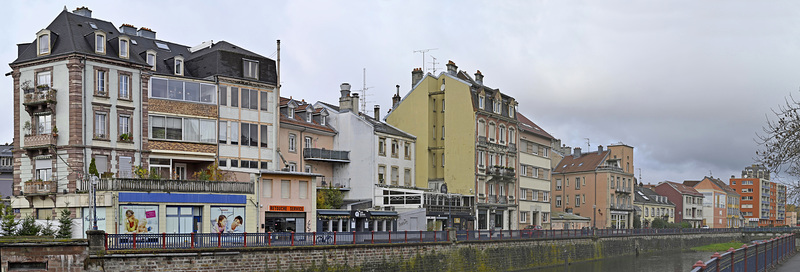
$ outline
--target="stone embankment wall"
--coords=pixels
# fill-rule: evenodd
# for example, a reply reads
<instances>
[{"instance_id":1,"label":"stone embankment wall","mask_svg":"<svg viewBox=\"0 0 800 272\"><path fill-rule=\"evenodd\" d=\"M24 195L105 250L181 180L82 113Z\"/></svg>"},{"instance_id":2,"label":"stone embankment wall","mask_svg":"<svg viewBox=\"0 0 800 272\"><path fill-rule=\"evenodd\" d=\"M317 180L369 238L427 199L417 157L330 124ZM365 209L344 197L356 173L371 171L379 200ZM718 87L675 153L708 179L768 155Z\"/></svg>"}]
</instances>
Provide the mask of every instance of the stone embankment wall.
<instances>
[{"instance_id":1,"label":"stone embankment wall","mask_svg":"<svg viewBox=\"0 0 800 272\"><path fill-rule=\"evenodd\" d=\"M534 240L494 241L471 241L418 244L358 245L336 246L214 249L195 250L114 252L106 255L91 255L86 261L85 268L90 271L291 271L430 271L434 272L455 271L493 271L516 270L545 266L562 265L568 254L570 262L588 261L602 258L668 250L675 250L715 243L738 241L742 239L742 233L718 233L714 234L684 234L649 236Z\"/></svg>"},{"instance_id":2,"label":"stone embankment wall","mask_svg":"<svg viewBox=\"0 0 800 272\"><path fill-rule=\"evenodd\" d=\"M84 271L84 262L88 256L88 244L86 240L60 241L16 241L12 240L0 242L0 271L56 271L61 272Z\"/></svg>"}]
</instances>

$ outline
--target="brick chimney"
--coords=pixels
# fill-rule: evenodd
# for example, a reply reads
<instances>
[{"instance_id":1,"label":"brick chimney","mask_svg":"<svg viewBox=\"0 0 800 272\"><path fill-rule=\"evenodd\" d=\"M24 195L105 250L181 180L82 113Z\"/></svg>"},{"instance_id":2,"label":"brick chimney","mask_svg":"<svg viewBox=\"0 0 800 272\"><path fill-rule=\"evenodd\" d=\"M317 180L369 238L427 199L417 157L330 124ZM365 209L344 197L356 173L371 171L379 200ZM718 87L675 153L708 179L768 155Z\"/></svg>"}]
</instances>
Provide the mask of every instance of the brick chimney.
<instances>
[{"instance_id":1,"label":"brick chimney","mask_svg":"<svg viewBox=\"0 0 800 272\"><path fill-rule=\"evenodd\" d=\"M378 104L374 105L374 118L379 121L380 121L380 105L376 105Z\"/></svg>"},{"instance_id":2,"label":"brick chimney","mask_svg":"<svg viewBox=\"0 0 800 272\"><path fill-rule=\"evenodd\" d=\"M351 85L348 83L342 83L340 86L340 91L341 95L339 99L339 104L340 110L344 111L345 110L352 110L352 106L350 93Z\"/></svg>"},{"instance_id":3,"label":"brick chimney","mask_svg":"<svg viewBox=\"0 0 800 272\"><path fill-rule=\"evenodd\" d=\"M418 82L422 80L423 76L423 73L422 68L414 68L412 71L412 85L411 83L412 88L417 85Z\"/></svg>"},{"instance_id":4,"label":"brick chimney","mask_svg":"<svg viewBox=\"0 0 800 272\"><path fill-rule=\"evenodd\" d=\"M447 65L446 65L448 73L452 75L456 75L457 71L457 67L458 68L455 63L451 60L449 60Z\"/></svg>"},{"instance_id":5,"label":"brick chimney","mask_svg":"<svg viewBox=\"0 0 800 272\"><path fill-rule=\"evenodd\" d=\"M579 147L575 147L573 150L573 157L575 158L579 158L581 155L581 148Z\"/></svg>"},{"instance_id":6,"label":"brick chimney","mask_svg":"<svg viewBox=\"0 0 800 272\"><path fill-rule=\"evenodd\" d=\"M78 15L90 18L92 18L92 11L88 8L84 6L77 8L71 13Z\"/></svg>"},{"instance_id":7,"label":"brick chimney","mask_svg":"<svg viewBox=\"0 0 800 272\"><path fill-rule=\"evenodd\" d=\"M484 76L482 74L478 69L477 72L473 75L475 75L475 79L479 84L483 84L483 80Z\"/></svg>"},{"instance_id":8,"label":"brick chimney","mask_svg":"<svg viewBox=\"0 0 800 272\"><path fill-rule=\"evenodd\" d=\"M357 93L352 93L351 98L351 109L354 113L358 114L359 112L359 101L360 103L359 94Z\"/></svg>"},{"instance_id":9,"label":"brick chimney","mask_svg":"<svg viewBox=\"0 0 800 272\"><path fill-rule=\"evenodd\" d=\"M392 97L392 108L397 107L401 99L401 98L399 95L399 91L400 85L396 85L397 90L396 94Z\"/></svg>"},{"instance_id":10,"label":"brick chimney","mask_svg":"<svg viewBox=\"0 0 800 272\"><path fill-rule=\"evenodd\" d=\"M130 24L122 24L119 29L121 33L133 36L137 36L137 32L136 27Z\"/></svg>"},{"instance_id":11,"label":"brick chimney","mask_svg":"<svg viewBox=\"0 0 800 272\"><path fill-rule=\"evenodd\" d=\"M603 151L603 147L602 145L598 145L598 151L597 149L598 154L602 153Z\"/></svg>"}]
</instances>

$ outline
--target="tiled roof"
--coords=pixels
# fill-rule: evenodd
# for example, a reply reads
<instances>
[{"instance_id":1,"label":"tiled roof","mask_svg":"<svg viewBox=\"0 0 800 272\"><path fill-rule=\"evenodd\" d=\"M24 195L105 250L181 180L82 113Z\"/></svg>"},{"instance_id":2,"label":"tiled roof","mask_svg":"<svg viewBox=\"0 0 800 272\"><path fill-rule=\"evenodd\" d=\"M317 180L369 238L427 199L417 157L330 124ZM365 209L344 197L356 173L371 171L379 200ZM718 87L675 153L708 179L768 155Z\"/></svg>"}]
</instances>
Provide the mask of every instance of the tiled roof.
<instances>
[{"instance_id":1,"label":"tiled roof","mask_svg":"<svg viewBox=\"0 0 800 272\"><path fill-rule=\"evenodd\" d=\"M646 204L670 205L674 205L668 198L664 197L665 202L659 202L657 196L661 196L654 191L649 188L639 186L635 186L635 203Z\"/></svg>"},{"instance_id":2,"label":"tiled roof","mask_svg":"<svg viewBox=\"0 0 800 272\"><path fill-rule=\"evenodd\" d=\"M530 131L531 132L539 135L549 139L553 139L556 137L554 137L533 122L528 118L522 114L518 112L516 112L516 116L520 124L519 126L520 130Z\"/></svg>"},{"instance_id":3,"label":"tiled roof","mask_svg":"<svg viewBox=\"0 0 800 272\"><path fill-rule=\"evenodd\" d=\"M595 152L583 153L577 158L573 155L569 155L564 157L558 164L554 170L554 172L561 173L582 172L589 171L593 171L604 162L609 152L608 150L605 150L601 152Z\"/></svg>"},{"instance_id":4,"label":"tiled roof","mask_svg":"<svg viewBox=\"0 0 800 272\"><path fill-rule=\"evenodd\" d=\"M283 108L285 107L287 111L292 109L287 106L291 100L298 104L298 106L295 110L294 118L289 118L284 111L280 111L280 121L283 122L311 128L313 128L329 132L336 133L336 132L329 124L323 125L319 124L313 117L311 122L304 120L302 116L298 113L307 111L307 107L313 106L304 101L298 101L291 98L280 97L279 107ZM319 111L315 110L313 114L318 115Z\"/></svg>"},{"instance_id":5,"label":"tiled roof","mask_svg":"<svg viewBox=\"0 0 800 272\"><path fill-rule=\"evenodd\" d=\"M691 187L683 184L669 181L664 181L663 183L667 184L671 187L675 189L677 191L682 194L687 194L696 196L700 196L702 197L703 195Z\"/></svg>"}]
</instances>

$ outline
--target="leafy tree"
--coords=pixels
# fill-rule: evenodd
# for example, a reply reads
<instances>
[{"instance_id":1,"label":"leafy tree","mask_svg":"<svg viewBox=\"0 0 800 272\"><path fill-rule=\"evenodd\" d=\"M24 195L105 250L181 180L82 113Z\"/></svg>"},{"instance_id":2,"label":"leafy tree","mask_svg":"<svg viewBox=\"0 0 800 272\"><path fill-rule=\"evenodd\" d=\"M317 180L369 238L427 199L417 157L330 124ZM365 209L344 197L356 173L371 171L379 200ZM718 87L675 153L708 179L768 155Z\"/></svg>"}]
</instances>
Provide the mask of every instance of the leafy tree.
<instances>
[{"instance_id":1,"label":"leafy tree","mask_svg":"<svg viewBox=\"0 0 800 272\"><path fill-rule=\"evenodd\" d=\"M341 207L343 203L343 195L341 191L337 189L332 187L328 187L317 191L317 209L337 209Z\"/></svg>"},{"instance_id":2,"label":"leafy tree","mask_svg":"<svg viewBox=\"0 0 800 272\"><path fill-rule=\"evenodd\" d=\"M691 224L690 224L687 222L681 222L680 224L680 228L692 228Z\"/></svg>"},{"instance_id":3,"label":"leafy tree","mask_svg":"<svg viewBox=\"0 0 800 272\"><path fill-rule=\"evenodd\" d=\"M99 177L99 173L96 166L95 159L96 158L92 158L91 162L90 163L89 170L89 174L94 176Z\"/></svg>"},{"instance_id":4,"label":"leafy tree","mask_svg":"<svg viewBox=\"0 0 800 272\"><path fill-rule=\"evenodd\" d=\"M210 165L204 169L200 171L194 173L194 178L198 180L209 181L227 181L231 179L229 173L219 168L219 164L216 162Z\"/></svg>"},{"instance_id":5,"label":"leafy tree","mask_svg":"<svg viewBox=\"0 0 800 272\"><path fill-rule=\"evenodd\" d=\"M5 236L12 236L16 234L16 228L20 222L16 220L16 216L13 212L11 206L0 203L0 232Z\"/></svg>"},{"instance_id":6,"label":"leafy tree","mask_svg":"<svg viewBox=\"0 0 800 272\"><path fill-rule=\"evenodd\" d=\"M60 224L57 232L56 237L61 238L72 238L72 227L73 222L71 216L71 211L68 209L63 209L60 216L58 220Z\"/></svg>"},{"instance_id":7,"label":"leafy tree","mask_svg":"<svg viewBox=\"0 0 800 272\"><path fill-rule=\"evenodd\" d=\"M38 236L42 228L36 224L35 220L32 216L28 215L30 216L25 217L21 222L19 230L17 231L17 235L22 236Z\"/></svg>"},{"instance_id":8,"label":"leafy tree","mask_svg":"<svg viewBox=\"0 0 800 272\"><path fill-rule=\"evenodd\" d=\"M642 226L642 224L641 220L639 216L635 216L634 218L633 227L636 229L640 229Z\"/></svg>"},{"instance_id":9,"label":"leafy tree","mask_svg":"<svg viewBox=\"0 0 800 272\"><path fill-rule=\"evenodd\" d=\"M666 228L668 223L668 222L662 219L657 217L658 218L654 218L651 223L651 228Z\"/></svg>"}]
</instances>

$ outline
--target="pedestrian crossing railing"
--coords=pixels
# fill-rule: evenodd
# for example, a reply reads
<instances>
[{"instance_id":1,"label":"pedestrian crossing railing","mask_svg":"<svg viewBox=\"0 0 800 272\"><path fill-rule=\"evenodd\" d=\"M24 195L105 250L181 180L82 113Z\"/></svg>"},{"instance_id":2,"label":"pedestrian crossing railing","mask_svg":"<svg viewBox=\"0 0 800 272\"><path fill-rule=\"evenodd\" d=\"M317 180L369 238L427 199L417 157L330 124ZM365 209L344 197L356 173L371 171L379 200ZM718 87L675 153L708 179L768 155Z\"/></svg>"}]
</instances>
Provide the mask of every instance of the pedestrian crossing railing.
<instances>
[{"instance_id":1,"label":"pedestrian crossing railing","mask_svg":"<svg viewBox=\"0 0 800 272\"><path fill-rule=\"evenodd\" d=\"M795 254L796 250L795 239L795 234L789 234L778 237L761 241L756 241L749 245L745 244L739 249L730 248L728 251L721 254L717 252L712 255L708 261L698 260L693 267L692 272L711 271L720 272L749 271L753 272L768 271Z\"/></svg>"}]
</instances>

